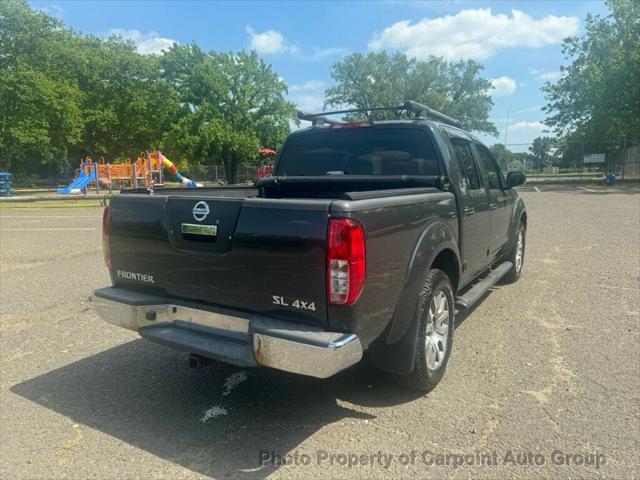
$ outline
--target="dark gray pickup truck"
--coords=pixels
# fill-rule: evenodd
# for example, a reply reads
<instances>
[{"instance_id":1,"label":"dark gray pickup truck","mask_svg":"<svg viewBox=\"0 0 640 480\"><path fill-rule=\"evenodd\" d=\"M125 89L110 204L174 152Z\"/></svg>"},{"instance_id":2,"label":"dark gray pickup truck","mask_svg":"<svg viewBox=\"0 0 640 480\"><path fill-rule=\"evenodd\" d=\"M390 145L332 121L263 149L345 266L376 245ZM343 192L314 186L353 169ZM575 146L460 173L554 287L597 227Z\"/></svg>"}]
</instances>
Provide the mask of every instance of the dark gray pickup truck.
<instances>
[{"instance_id":1,"label":"dark gray pickup truck","mask_svg":"<svg viewBox=\"0 0 640 480\"><path fill-rule=\"evenodd\" d=\"M489 150L472 136L453 125L454 121L425 107L408 120L338 123L317 117L314 126L290 134L282 149L273 176L262 178L252 187L134 190L113 197L104 214L102 243L113 286L97 290L91 299L104 320L138 332L146 339L191 353L191 360L213 359L244 367L263 366L323 378L328 377L360 361L365 354L374 366L403 377L408 385L427 392L442 378L451 351L455 309L470 308L496 281L517 281L523 265L527 216L524 205L513 187L524 183L524 174L511 171L505 179Z\"/></svg>"}]
</instances>

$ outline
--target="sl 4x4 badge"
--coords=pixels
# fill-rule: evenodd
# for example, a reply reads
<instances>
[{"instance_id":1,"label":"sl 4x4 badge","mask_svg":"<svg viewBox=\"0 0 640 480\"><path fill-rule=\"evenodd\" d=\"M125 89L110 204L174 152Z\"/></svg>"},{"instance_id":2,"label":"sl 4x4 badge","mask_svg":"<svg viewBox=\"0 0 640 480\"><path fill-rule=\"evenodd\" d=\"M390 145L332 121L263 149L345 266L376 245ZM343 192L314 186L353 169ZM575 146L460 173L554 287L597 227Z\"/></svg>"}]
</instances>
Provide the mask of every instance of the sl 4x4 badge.
<instances>
[{"instance_id":1,"label":"sl 4x4 badge","mask_svg":"<svg viewBox=\"0 0 640 480\"><path fill-rule=\"evenodd\" d=\"M306 302L302 300L298 299L288 299L288 301L284 298L286 297L274 295L272 298L272 304L302 310L316 311L315 302Z\"/></svg>"}]
</instances>

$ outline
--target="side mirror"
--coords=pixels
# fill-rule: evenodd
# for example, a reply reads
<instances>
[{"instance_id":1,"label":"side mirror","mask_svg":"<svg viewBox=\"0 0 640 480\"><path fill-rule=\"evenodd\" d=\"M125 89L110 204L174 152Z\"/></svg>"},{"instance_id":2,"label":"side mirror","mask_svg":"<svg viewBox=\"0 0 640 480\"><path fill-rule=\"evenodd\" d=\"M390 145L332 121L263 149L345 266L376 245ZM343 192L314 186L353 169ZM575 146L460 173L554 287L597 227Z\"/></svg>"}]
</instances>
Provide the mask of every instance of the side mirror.
<instances>
[{"instance_id":1,"label":"side mirror","mask_svg":"<svg viewBox=\"0 0 640 480\"><path fill-rule=\"evenodd\" d=\"M512 171L507 174L506 182L507 188L511 188L519 186L524 184L526 180L526 176L525 176L524 172Z\"/></svg>"}]
</instances>

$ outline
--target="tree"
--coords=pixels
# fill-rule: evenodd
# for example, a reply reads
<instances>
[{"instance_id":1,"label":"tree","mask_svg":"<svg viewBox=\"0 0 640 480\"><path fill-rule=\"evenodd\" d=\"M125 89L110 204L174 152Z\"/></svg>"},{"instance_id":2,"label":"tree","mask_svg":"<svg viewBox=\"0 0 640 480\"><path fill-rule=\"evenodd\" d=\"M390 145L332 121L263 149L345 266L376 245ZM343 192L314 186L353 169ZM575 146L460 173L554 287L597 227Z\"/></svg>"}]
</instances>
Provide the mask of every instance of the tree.
<instances>
[{"instance_id":1,"label":"tree","mask_svg":"<svg viewBox=\"0 0 640 480\"><path fill-rule=\"evenodd\" d=\"M257 56L256 52L210 52L205 54L193 45L172 47L161 61L161 67L165 76L177 89L181 102L189 109L188 119L181 121L180 132L189 155L202 158L206 163L223 163L229 183L236 183L238 165L256 159L259 146L277 149L289 132L289 121L295 119L295 109L293 104L285 100L286 86L270 66Z\"/></svg>"},{"instance_id":2,"label":"tree","mask_svg":"<svg viewBox=\"0 0 640 480\"><path fill-rule=\"evenodd\" d=\"M513 152L505 147L503 144L498 143L493 145L489 148L492 153L504 171L507 171L510 165L514 164L517 166L522 165L522 168L525 168L530 156L527 152Z\"/></svg>"},{"instance_id":3,"label":"tree","mask_svg":"<svg viewBox=\"0 0 640 480\"><path fill-rule=\"evenodd\" d=\"M574 140L586 140L622 144L626 141L640 141L640 3L636 0L606 0L612 14L606 17L587 15L584 35L580 37L570 37L564 41L563 52L572 64L562 68L563 76L556 84L548 83L543 87L548 103L544 109L548 116L546 123L554 128L558 136L569 136Z\"/></svg>"},{"instance_id":4,"label":"tree","mask_svg":"<svg viewBox=\"0 0 640 480\"><path fill-rule=\"evenodd\" d=\"M107 155L111 159L134 158L140 151L158 146L163 134L179 116L178 96L172 85L160 76L158 57L141 55L137 52L134 44L115 37L104 40L91 37L80 37L76 39L79 57L85 60L76 64L74 74L85 95L83 110L85 128L76 154Z\"/></svg>"},{"instance_id":5,"label":"tree","mask_svg":"<svg viewBox=\"0 0 640 480\"><path fill-rule=\"evenodd\" d=\"M42 172L44 165L53 172L62 170L73 159L74 166L82 155L105 156L111 160L135 156L142 150L158 145L162 136L177 116L179 109L178 99L174 87L161 77L157 57L138 54L134 44L115 37L107 39L81 35L64 27L60 21L32 9L22 0L0 1L0 120L0 159L5 167L20 172Z\"/></svg>"},{"instance_id":6,"label":"tree","mask_svg":"<svg viewBox=\"0 0 640 480\"><path fill-rule=\"evenodd\" d=\"M503 168L505 167L513 161L513 153L502 144L498 143L491 146L490 150L496 159Z\"/></svg>"},{"instance_id":7,"label":"tree","mask_svg":"<svg viewBox=\"0 0 640 480\"><path fill-rule=\"evenodd\" d=\"M260 146L278 149L289 131L290 121L295 121L295 107L283 97L288 89L273 69L253 52L204 52L195 44L177 45L160 55L140 55L133 42L114 36L107 39L84 35L64 27L62 22L30 8L25 0L0 0L0 166L17 172L40 173L46 168L52 173L60 172L86 155L102 156L111 161L135 156L142 150L160 148L183 165L187 161L193 165L219 163L224 164L229 182L236 182L238 165L255 159Z\"/></svg>"},{"instance_id":8,"label":"tree","mask_svg":"<svg viewBox=\"0 0 640 480\"><path fill-rule=\"evenodd\" d=\"M538 172L542 171L545 165L549 164L551 157L551 151L554 140L548 137L536 137L529 148L530 156L535 168Z\"/></svg>"},{"instance_id":9,"label":"tree","mask_svg":"<svg viewBox=\"0 0 640 480\"><path fill-rule=\"evenodd\" d=\"M346 107L365 109L384 106L396 106L407 100L417 101L460 120L463 127L472 130L497 134L496 126L488 119L493 102L489 94L491 87L490 81L479 77L482 66L474 61L449 62L437 57L430 57L426 60L411 59L401 53L392 53L384 52L355 53L334 64L331 70L331 76L338 84L327 89L325 93L325 106ZM371 118L398 118L394 112L374 112Z\"/></svg>"},{"instance_id":10,"label":"tree","mask_svg":"<svg viewBox=\"0 0 640 480\"><path fill-rule=\"evenodd\" d=\"M18 171L42 168L42 165L55 165L60 159L65 157L72 146L79 141L84 124L81 112L83 94L75 80L65 75L61 64L69 50L67 44L70 33L62 28L60 22L41 13L30 10L25 1L12 1L0 2L0 106L0 156L1 168L17 167Z\"/></svg>"},{"instance_id":11,"label":"tree","mask_svg":"<svg viewBox=\"0 0 640 480\"><path fill-rule=\"evenodd\" d=\"M256 157L260 146L260 142L257 136L248 129L236 130L223 118L215 118L201 123L198 133L197 150L204 158L220 158L224 167L228 183L237 183L238 165Z\"/></svg>"}]
</instances>

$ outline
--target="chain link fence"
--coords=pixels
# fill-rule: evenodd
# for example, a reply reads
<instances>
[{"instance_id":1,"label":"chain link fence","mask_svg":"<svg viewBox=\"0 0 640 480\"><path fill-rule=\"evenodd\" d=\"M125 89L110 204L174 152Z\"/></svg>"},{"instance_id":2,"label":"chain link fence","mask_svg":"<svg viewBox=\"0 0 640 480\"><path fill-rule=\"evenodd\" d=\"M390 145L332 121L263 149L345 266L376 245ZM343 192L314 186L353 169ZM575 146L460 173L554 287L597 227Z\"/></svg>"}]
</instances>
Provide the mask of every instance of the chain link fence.
<instances>
[{"instance_id":1,"label":"chain link fence","mask_svg":"<svg viewBox=\"0 0 640 480\"><path fill-rule=\"evenodd\" d=\"M190 167L186 174L188 177L200 182L224 184L229 184L225 170L225 168L221 165L202 165ZM235 184L243 184L253 182L257 177L256 172L258 167L246 165L239 165Z\"/></svg>"},{"instance_id":2,"label":"chain link fence","mask_svg":"<svg viewBox=\"0 0 640 480\"><path fill-rule=\"evenodd\" d=\"M514 150L523 149L531 144L519 144L513 143L505 145L512 153L510 159L498 158L506 171L520 170L526 172L528 176L539 177L563 177L597 178L612 174L620 179L635 180L640 180L640 141L617 144L602 142L586 142L569 142L557 145L552 144L547 154L536 156L529 152L519 153L513 153Z\"/></svg>"},{"instance_id":3,"label":"chain link fence","mask_svg":"<svg viewBox=\"0 0 640 480\"><path fill-rule=\"evenodd\" d=\"M561 179L562 177L575 178L602 178L609 174L613 174L619 179L640 180L640 141L615 144L603 142L570 142L559 145L552 145L547 155L542 158L537 158L530 153L512 153L512 159L499 159L505 171L517 170L526 172L528 176L541 178L548 177ZM220 165L193 166L189 171L190 177L200 182L224 184L229 184L224 167ZM257 177L256 173L257 165L239 165L236 184L244 184L253 182ZM509 150L523 150L532 144L518 144L512 143L505 146Z\"/></svg>"},{"instance_id":4,"label":"chain link fence","mask_svg":"<svg viewBox=\"0 0 640 480\"><path fill-rule=\"evenodd\" d=\"M600 178L613 173L618 179L629 180L640 180L640 140L619 145L602 142L572 142L557 146L552 144L548 153L542 158L537 158L526 150L531 144L515 143L505 144L509 151L508 158L497 158L505 171L525 171L530 178L584 178L589 179ZM188 177L203 183L224 185L229 184L223 165L194 165L182 172ZM65 185L73 175L70 173L66 175L34 176L33 179L15 175L15 182L31 186L48 187ZM251 184L257 177L257 165L239 165L235 184ZM171 182L171 176L166 174L165 179Z\"/></svg>"}]
</instances>

